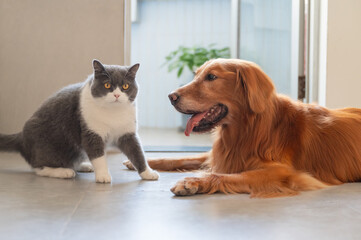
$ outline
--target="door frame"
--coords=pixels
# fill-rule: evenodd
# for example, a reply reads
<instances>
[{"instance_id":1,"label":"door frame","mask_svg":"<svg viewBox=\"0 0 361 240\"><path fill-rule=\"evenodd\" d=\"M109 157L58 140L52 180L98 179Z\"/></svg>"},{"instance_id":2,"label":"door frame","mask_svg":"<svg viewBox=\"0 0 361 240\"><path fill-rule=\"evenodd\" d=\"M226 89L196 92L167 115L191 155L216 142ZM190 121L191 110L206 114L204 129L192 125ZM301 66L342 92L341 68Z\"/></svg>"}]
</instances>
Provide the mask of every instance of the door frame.
<instances>
[{"instance_id":1,"label":"door frame","mask_svg":"<svg viewBox=\"0 0 361 240\"><path fill-rule=\"evenodd\" d=\"M131 0L123 0L124 18L124 28L122 29L124 38L123 61L124 65L130 65L131 47Z\"/></svg>"}]
</instances>

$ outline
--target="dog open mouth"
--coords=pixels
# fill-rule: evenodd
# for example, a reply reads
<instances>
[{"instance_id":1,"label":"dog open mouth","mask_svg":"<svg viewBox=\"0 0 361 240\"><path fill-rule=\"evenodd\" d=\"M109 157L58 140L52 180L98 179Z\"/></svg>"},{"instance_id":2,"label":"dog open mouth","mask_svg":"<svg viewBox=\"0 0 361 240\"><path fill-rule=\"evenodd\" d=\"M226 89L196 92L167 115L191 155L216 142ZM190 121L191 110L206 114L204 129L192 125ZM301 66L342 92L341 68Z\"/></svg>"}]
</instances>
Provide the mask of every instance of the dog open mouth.
<instances>
[{"instance_id":1,"label":"dog open mouth","mask_svg":"<svg viewBox=\"0 0 361 240\"><path fill-rule=\"evenodd\" d=\"M215 127L216 127L219 122L226 116L228 112L228 108L225 105L221 104L217 104L212 107L208 110L204 112L201 112L193 114L191 118L188 121L186 126L185 135L189 136L192 131L197 132L205 132L209 131Z\"/></svg>"}]
</instances>

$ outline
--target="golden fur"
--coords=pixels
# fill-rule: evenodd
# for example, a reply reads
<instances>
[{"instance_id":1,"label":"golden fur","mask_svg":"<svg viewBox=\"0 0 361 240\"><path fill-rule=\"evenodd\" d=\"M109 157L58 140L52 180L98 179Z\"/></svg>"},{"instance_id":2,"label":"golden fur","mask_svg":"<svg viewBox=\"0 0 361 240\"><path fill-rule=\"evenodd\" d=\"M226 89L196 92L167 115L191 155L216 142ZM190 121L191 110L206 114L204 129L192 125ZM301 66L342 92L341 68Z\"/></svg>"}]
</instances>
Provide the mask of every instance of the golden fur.
<instances>
[{"instance_id":1,"label":"golden fur","mask_svg":"<svg viewBox=\"0 0 361 240\"><path fill-rule=\"evenodd\" d=\"M361 180L361 110L353 108L331 110L320 106L296 102L285 96L276 94L272 81L256 64L247 61L218 59L209 61L199 68L193 81L187 85L175 91L180 97L179 103L175 105L176 109L182 112L193 111L205 111L217 103L222 103L228 107L228 114L219 124L215 130L216 139L210 152L197 157L176 159L165 159L149 160L149 164L152 168L160 170L169 170L182 169L191 170L206 166L210 168L210 173L202 177L186 178L175 185L171 190L177 195L190 195L198 193L212 193L216 192L233 193L249 193L255 197L270 197L294 195L302 191L318 189L333 185L349 182L355 182ZM205 81L206 75L211 73L218 77L213 81Z\"/></svg>"}]
</instances>

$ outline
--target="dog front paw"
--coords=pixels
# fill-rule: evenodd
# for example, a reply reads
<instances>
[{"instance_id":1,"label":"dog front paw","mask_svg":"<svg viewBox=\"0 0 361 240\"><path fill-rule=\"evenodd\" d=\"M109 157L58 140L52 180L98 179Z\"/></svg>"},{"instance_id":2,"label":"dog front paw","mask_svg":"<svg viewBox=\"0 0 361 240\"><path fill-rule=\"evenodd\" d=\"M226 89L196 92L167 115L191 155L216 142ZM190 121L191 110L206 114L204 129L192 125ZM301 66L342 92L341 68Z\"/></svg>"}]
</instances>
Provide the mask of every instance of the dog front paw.
<instances>
[{"instance_id":1,"label":"dog front paw","mask_svg":"<svg viewBox=\"0 0 361 240\"><path fill-rule=\"evenodd\" d=\"M135 169L132 163L128 160L127 160L123 162L123 166L124 165L130 170L135 170Z\"/></svg>"},{"instance_id":2,"label":"dog front paw","mask_svg":"<svg viewBox=\"0 0 361 240\"><path fill-rule=\"evenodd\" d=\"M95 175L96 177L96 182L99 183L111 183L111 175L107 172L103 172L105 173L99 173Z\"/></svg>"},{"instance_id":3,"label":"dog front paw","mask_svg":"<svg viewBox=\"0 0 361 240\"><path fill-rule=\"evenodd\" d=\"M193 195L197 193L200 187L200 178L193 177L189 177L177 182L175 186L171 188L171 191L177 196L188 196Z\"/></svg>"},{"instance_id":4,"label":"dog front paw","mask_svg":"<svg viewBox=\"0 0 361 240\"><path fill-rule=\"evenodd\" d=\"M160 177L159 176L158 172L153 170L149 168L147 169L141 173L140 174L140 175L143 180L156 180Z\"/></svg>"}]
</instances>

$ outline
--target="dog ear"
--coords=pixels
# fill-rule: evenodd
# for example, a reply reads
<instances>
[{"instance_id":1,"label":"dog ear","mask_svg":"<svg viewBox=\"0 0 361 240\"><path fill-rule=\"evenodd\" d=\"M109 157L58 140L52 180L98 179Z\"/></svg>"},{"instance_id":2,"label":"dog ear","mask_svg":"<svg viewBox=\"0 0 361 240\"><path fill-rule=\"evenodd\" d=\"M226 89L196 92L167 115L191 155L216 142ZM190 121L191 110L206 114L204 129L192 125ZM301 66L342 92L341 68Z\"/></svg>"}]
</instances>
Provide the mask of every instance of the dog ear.
<instances>
[{"instance_id":1,"label":"dog ear","mask_svg":"<svg viewBox=\"0 0 361 240\"><path fill-rule=\"evenodd\" d=\"M269 100L274 91L274 86L270 78L256 65L246 65L248 66L243 66L237 69L237 77L241 81L248 99L249 105L252 111L256 113L262 113L266 108L269 103Z\"/></svg>"}]
</instances>

